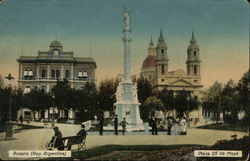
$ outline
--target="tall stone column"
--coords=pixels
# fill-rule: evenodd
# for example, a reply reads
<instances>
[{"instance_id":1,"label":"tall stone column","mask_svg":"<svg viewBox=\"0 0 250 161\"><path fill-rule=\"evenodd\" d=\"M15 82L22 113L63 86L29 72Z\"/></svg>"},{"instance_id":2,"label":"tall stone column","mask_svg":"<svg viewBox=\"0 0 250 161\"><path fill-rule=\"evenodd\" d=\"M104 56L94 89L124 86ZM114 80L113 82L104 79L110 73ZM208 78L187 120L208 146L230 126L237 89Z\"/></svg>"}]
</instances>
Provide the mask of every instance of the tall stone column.
<instances>
[{"instance_id":1,"label":"tall stone column","mask_svg":"<svg viewBox=\"0 0 250 161\"><path fill-rule=\"evenodd\" d=\"M123 52L124 58L123 68L124 72L124 79L119 85L117 88L116 94L116 98L117 102L115 103L116 109L115 113L118 117L118 121L121 122L125 117L127 121L129 123L130 123L131 128L140 129L141 125L142 125L142 121L140 117L139 108L140 103L138 102L137 93L137 85L132 83L131 78L131 67L130 48L130 44L131 40L130 35L131 31L130 26L130 14L127 9L124 9L123 15L124 19L124 23L123 34L122 40L124 44L124 54Z\"/></svg>"}]
</instances>

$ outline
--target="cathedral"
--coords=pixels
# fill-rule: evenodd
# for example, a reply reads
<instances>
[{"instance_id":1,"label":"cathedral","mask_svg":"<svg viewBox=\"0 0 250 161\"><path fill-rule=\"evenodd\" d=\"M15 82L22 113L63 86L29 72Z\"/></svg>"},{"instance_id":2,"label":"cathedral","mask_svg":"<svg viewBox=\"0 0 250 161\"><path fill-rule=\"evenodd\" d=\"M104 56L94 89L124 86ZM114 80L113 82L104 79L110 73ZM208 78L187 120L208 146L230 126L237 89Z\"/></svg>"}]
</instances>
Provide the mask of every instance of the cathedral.
<instances>
[{"instance_id":1,"label":"cathedral","mask_svg":"<svg viewBox=\"0 0 250 161\"><path fill-rule=\"evenodd\" d=\"M192 37L188 46L187 52L186 71L179 69L172 71L168 71L168 62L169 62L167 50L167 45L163 36L162 32L161 30L156 48L154 45L152 38L149 44L148 50L148 54L142 65L141 72L141 76L151 81L155 89L160 90L164 88L175 91L186 90L191 92L195 95L199 96L202 88L201 81L200 69L201 63L199 50L199 46L195 38L194 32L192 33Z\"/></svg>"},{"instance_id":2,"label":"cathedral","mask_svg":"<svg viewBox=\"0 0 250 161\"><path fill-rule=\"evenodd\" d=\"M200 53L200 49L198 44L195 38L194 32L192 32L192 36L189 44L187 50L186 71L179 69L173 71L169 71L169 64L168 53L167 51L168 47L163 35L162 31L160 31L160 35L157 43L155 47L152 37L148 47L148 54L146 58L143 62L141 70L141 76L149 80L152 84L155 90L161 90L165 88L174 91L175 93L178 91L185 90L190 92L192 96L194 96L200 99L203 85L201 83L200 67L201 67ZM202 116L200 108L199 110L191 112L191 120L199 121Z\"/></svg>"}]
</instances>

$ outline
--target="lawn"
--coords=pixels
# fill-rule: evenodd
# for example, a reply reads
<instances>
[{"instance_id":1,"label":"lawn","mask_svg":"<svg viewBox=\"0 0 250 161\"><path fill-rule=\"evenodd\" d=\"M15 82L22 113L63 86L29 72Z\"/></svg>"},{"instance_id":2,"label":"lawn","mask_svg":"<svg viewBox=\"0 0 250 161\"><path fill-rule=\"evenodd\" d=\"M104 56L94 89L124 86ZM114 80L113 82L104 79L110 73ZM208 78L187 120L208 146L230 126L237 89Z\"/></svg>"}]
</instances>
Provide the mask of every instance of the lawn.
<instances>
[{"instance_id":1,"label":"lawn","mask_svg":"<svg viewBox=\"0 0 250 161\"><path fill-rule=\"evenodd\" d=\"M229 124L223 123L214 123L216 124L212 124L201 126L196 127L202 129L207 129L222 130L227 130L234 131L247 132L247 128L246 126L238 125L233 126Z\"/></svg>"},{"instance_id":2,"label":"lawn","mask_svg":"<svg viewBox=\"0 0 250 161\"><path fill-rule=\"evenodd\" d=\"M189 148L189 150L185 151L185 154L192 151L190 148L198 148L202 147L202 145L198 145L191 144L187 145L106 145L92 148L84 150L78 151L72 151L72 157L70 158L49 158L51 159L64 160L79 159L86 160L84 159L97 160L112 160L123 159L139 156L148 155L146 154L151 155L152 152L158 152L175 150L178 151L181 149ZM43 160L47 160L45 159L40 159Z\"/></svg>"},{"instance_id":3,"label":"lawn","mask_svg":"<svg viewBox=\"0 0 250 161\"><path fill-rule=\"evenodd\" d=\"M29 125L21 124L17 124L17 126L18 128L14 130L17 132L22 130L35 129L43 128L44 127ZM5 132L6 130L6 125L0 125L0 132Z\"/></svg>"}]
</instances>

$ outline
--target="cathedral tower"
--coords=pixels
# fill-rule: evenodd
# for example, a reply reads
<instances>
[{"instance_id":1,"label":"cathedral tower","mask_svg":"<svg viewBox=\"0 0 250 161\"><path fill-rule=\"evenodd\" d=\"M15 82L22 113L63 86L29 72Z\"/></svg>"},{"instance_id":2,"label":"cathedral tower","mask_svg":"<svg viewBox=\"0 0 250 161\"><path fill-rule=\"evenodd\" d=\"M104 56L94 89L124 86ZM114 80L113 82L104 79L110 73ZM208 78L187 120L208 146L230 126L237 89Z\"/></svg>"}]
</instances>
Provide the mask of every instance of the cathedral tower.
<instances>
[{"instance_id":1,"label":"cathedral tower","mask_svg":"<svg viewBox=\"0 0 250 161\"><path fill-rule=\"evenodd\" d=\"M148 49L148 55L150 56L154 56L155 54L155 49L153 40L152 39L152 35L151 38Z\"/></svg>"},{"instance_id":2,"label":"cathedral tower","mask_svg":"<svg viewBox=\"0 0 250 161\"><path fill-rule=\"evenodd\" d=\"M162 33L162 29L160 32L160 34L156 48L156 74L157 76L162 75L167 75L168 71L168 62L169 60L167 56L167 44L166 44Z\"/></svg>"},{"instance_id":3,"label":"cathedral tower","mask_svg":"<svg viewBox=\"0 0 250 161\"><path fill-rule=\"evenodd\" d=\"M188 55L186 63L187 71L188 76L200 77L200 65L201 61L199 56L199 52L200 50L196 40L195 39L194 30L192 33L192 37L190 41L190 43L187 50L187 57Z\"/></svg>"}]
</instances>

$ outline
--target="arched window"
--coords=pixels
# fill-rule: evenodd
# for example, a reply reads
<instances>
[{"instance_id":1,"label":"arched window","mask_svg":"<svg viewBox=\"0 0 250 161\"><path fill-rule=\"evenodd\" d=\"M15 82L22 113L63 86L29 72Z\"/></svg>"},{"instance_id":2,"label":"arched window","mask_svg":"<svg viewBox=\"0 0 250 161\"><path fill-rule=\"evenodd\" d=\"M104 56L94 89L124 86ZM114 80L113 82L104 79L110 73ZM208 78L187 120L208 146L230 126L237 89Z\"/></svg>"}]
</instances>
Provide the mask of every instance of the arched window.
<instances>
[{"instance_id":1,"label":"arched window","mask_svg":"<svg viewBox=\"0 0 250 161\"><path fill-rule=\"evenodd\" d=\"M194 66L194 75L197 75L197 66Z\"/></svg>"},{"instance_id":2,"label":"arched window","mask_svg":"<svg viewBox=\"0 0 250 161\"><path fill-rule=\"evenodd\" d=\"M30 86L26 86L24 90L24 94L32 92L31 91L31 87Z\"/></svg>"},{"instance_id":3,"label":"arched window","mask_svg":"<svg viewBox=\"0 0 250 161\"><path fill-rule=\"evenodd\" d=\"M164 75L165 73L165 69L164 65L161 65L161 74Z\"/></svg>"},{"instance_id":4,"label":"arched window","mask_svg":"<svg viewBox=\"0 0 250 161\"><path fill-rule=\"evenodd\" d=\"M161 54L164 54L164 49L161 49Z\"/></svg>"},{"instance_id":5,"label":"arched window","mask_svg":"<svg viewBox=\"0 0 250 161\"><path fill-rule=\"evenodd\" d=\"M192 52L194 53L194 56L196 56L196 51Z\"/></svg>"}]
</instances>

